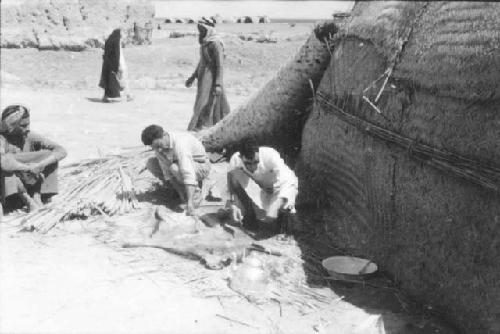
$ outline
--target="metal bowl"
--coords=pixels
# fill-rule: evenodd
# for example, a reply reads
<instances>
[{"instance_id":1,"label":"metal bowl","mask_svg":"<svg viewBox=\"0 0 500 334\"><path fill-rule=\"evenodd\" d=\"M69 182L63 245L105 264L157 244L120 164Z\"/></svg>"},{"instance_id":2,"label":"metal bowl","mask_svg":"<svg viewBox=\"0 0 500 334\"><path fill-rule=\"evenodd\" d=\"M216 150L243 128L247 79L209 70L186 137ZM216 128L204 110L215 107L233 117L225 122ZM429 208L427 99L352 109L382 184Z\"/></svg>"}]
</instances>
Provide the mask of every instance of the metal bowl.
<instances>
[{"instance_id":1,"label":"metal bowl","mask_svg":"<svg viewBox=\"0 0 500 334\"><path fill-rule=\"evenodd\" d=\"M332 278L338 280L344 280L348 281L353 280L362 280L370 278L376 274L378 267L376 264L369 260L361 258L349 256L333 256L323 260L322 264Z\"/></svg>"}]
</instances>

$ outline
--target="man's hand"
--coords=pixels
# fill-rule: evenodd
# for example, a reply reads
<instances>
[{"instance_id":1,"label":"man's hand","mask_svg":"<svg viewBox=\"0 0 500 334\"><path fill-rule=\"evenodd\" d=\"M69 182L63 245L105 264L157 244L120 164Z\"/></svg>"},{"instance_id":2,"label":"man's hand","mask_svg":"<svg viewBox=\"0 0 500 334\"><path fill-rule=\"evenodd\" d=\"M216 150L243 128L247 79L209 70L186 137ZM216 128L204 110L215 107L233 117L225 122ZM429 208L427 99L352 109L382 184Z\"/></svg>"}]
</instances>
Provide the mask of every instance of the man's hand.
<instances>
[{"instance_id":1,"label":"man's hand","mask_svg":"<svg viewBox=\"0 0 500 334\"><path fill-rule=\"evenodd\" d=\"M193 199L194 199L195 187L196 186L190 185L185 185L186 194L187 196L186 215L192 216L196 215L196 212Z\"/></svg>"},{"instance_id":2,"label":"man's hand","mask_svg":"<svg viewBox=\"0 0 500 334\"><path fill-rule=\"evenodd\" d=\"M241 223L243 217L242 213L240 209L232 200L228 200L225 206L229 214L229 216L233 222L237 222Z\"/></svg>"},{"instance_id":3,"label":"man's hand","mask_svg":"<svg viewBox=\"0 0 500 334\"><path fill-rule=\"evenodd\" d=\"M45 169L45 165L38 163L30 163L28 164L29 168L29 172L33 173L33 174L37 175L41 174L44 169Z\"/></svg>"},{"instance_id":4,"label":"man's hand","mask_svg":"<svg viewBox=\"0 0 500 334\"><path fill-rule=\"evenodd\" d=\"M194 77L191 77L187 79L185 83L186 88L190 88L192 85L194 81Z\"/></svg>"},{"instance_id":5,"label":"man's hand","mask_svg":"<svg viewBox=\"0 0 500 334\"><path fill-rule=\"evenodd\" d=\"M230 216L233 222L236 222L241 223L243 218L242 212L238 206L234 204L231 204L229 207Z\"/></svg>"},{"instance_id":6,"label":"man's hand","mask_svg":"<svg viewBox=\"0 0 500 334\"><path fill-rule=\"evenodd\" d=\"M294 204L289 202L287 198L281 197L283 198L280 198L281 203L280 204L280 209L286 210L291 212L289 213L296 213L295 206Z\"/></svg>"},{"instance_id":7,"label":"man's hand","mask_svg":"<svg viewBox=\"0 0 500 334\"><path fill-rule=\"evenodd\" d=\"M214 91L213 90L214 95L216 95L217 96L222 94L222 87L218 85L216 85Z\"/></svg>"},{"instance_id":8,"label":"man's hand","mask_svg":"<svg viewBox=\"0 0 500 334\"><path fill-rule=\"evenodd\" d=\"M188 202L188 204L186 206L186 215L191 216L196 216L196 209L195 209L193 204Z\"/></svg>"}]
</instances>

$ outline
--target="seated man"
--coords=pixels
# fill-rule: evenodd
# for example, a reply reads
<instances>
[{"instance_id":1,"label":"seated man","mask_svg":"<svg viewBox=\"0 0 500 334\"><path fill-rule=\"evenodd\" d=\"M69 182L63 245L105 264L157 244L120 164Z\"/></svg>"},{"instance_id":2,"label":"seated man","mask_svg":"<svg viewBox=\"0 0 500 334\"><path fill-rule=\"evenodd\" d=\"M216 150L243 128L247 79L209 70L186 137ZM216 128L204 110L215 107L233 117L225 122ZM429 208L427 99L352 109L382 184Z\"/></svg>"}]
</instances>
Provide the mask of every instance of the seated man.
<instances>
[{"instance_id":1,"label":"seated man","mask_svg":"<svg viewBox=\"0 0 500 334\"><path fill-rule=\"evenodd\" d=\"M248 228L257 228L259 220L265 224L274 222L280 210L289 210L294 213L295 200L298 193L298 180L294 173L284 162L277 151L269 147L259 147L251 140L247 140L241 147L238 152L234 153L229 162L228 179L228 187L230 198L228 205L233 220L241 222Z\"/></svg>"},{"instance_id":2,"label":"seated man","mask_svg":"<svg viewBox=\"0 0 500 334\"><path fill-rule=\"evenodd\" d=\"M203 180L207 178L210 172L211 166L204 147L200 141L192 135L188 133L165 132L162 127L155 125L150 125L143 130L141 137L143 143L152 147L157 157L150 159L147 163L147 167L153 175L164 181L169 181L178 194L182 202L187 202L186 211L187 215L195 215L195 208L198 204L194 197L201 199L201 191Z\"/></svg>"},{"instance_id":3,"label":"seated man","mask_svg":"<svg viewBox=\"0 0 500 334\"><path fill-rule=\"evenodd\" d=\"M57 174L58 161L66 157L67 153L63 147L41 136L30 131L30 115L27 107L20 105L11 105L4 109L1 116L0 131L0 199L3 209L7 210L20 208L26 205L30 211L39 207L48 201L58 191Z\"/></svg>"}]
</instances>

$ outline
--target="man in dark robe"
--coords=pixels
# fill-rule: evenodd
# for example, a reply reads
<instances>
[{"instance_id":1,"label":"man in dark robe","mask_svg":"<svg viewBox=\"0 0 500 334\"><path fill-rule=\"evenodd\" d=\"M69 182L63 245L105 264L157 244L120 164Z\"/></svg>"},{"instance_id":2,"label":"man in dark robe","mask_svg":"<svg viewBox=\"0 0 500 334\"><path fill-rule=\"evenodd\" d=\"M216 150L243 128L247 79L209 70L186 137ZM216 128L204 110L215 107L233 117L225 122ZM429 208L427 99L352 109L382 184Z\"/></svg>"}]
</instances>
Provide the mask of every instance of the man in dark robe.
<instances>
[{"instance_id":1,"label":"man in dark robe","mask_svg":"<svg viewBox=\"0 0 500 334\"><path fill-rule=\"evenodd\" d=\"M197 88L197 92L193 115L188 126L188 131L196 131L214 125L229 113L230 109L223 86L223 69L224 47L222 40L215 30L214 23L205 19L198 22L200 50L200 60L196 69L191 76L186 82L186 87L190 87L196 78L198 81Z\"/></svg>"},{"instance_id":2,"label":"man in dark robe","mask_svg":"<svg viewBox=\"0 0 500 334\"><path fill-rule=\"evenodd\" d=\"M61 146L37 134L30 131L30 116L28 108L21 105L11 105L4 109L1 116L0 131L0 200L3 209L9 210L27 206L29 211L34 210L50 200L51 196L58 192L57 173L58 162L67 156L66 150Z\"/></svg>"}]
</instances>

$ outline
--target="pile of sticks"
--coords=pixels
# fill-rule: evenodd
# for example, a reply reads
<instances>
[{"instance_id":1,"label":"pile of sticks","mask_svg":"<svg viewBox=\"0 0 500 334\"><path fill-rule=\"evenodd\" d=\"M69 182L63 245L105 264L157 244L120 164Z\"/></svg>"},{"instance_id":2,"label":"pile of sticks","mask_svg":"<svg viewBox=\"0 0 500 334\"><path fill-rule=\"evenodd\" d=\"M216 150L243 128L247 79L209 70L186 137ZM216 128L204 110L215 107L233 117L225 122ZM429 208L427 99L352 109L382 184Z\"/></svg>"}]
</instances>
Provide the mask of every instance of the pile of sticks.
<instances>
[{"instance_id":1,"label":"pile of sticks","mask_svg":"<svg viewBox=\"0 0 500 334\"><path fill-rule=\"evenodd\" d=\"M145 169L145 160L152 155L151 151L132 149L115 155L110 155L96 159L88 160L61 168L61 175L59 180L60 188L59 194L54 197L52 202L37 210L26 215L17 216L12 222L17 222L23 229L36 230L42 233L46 233L60 222L73 219L84 219L97 215L110 216L127 213L140 207L134 191L134 182Z\"/></svg>"}]
</instances>

